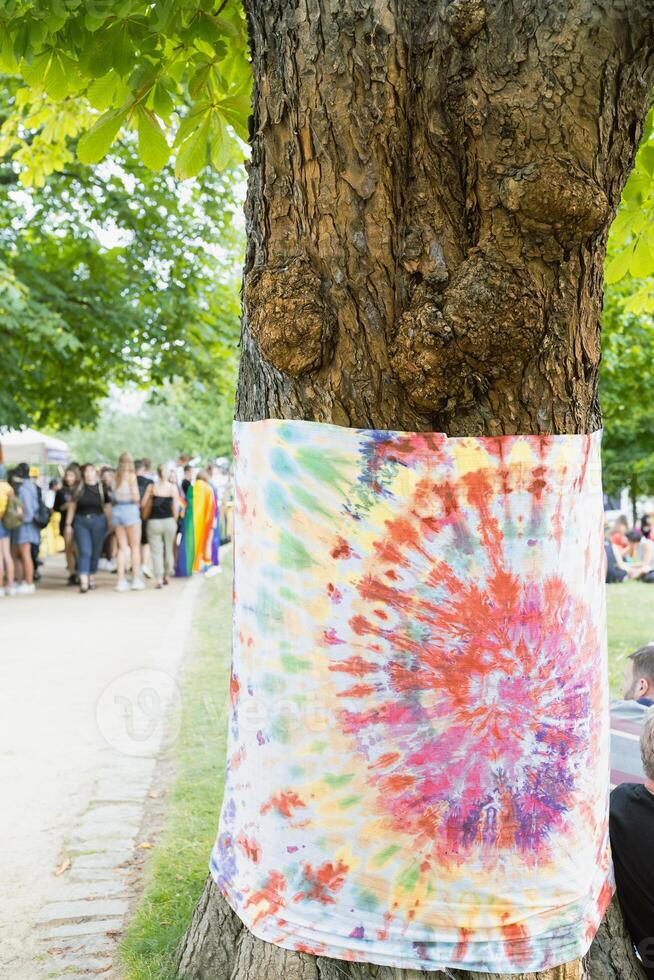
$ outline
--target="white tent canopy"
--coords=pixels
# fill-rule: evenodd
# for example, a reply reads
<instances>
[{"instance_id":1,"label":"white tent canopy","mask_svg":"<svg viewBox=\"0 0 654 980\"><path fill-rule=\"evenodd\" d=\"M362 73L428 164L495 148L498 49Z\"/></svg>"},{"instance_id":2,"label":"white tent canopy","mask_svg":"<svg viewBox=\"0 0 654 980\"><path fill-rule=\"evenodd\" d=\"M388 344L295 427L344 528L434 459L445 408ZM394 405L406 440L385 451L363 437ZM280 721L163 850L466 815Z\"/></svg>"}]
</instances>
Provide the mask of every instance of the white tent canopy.
<instances>
[{"instance_id":1,"label":"white tent canopy","mask_svg":"<svg viewBox=\"0 0 654 980\"><path fill-rule=\"evenodd\" d=\"M62 440L42 433L30 428L20 430L0 430L0 444L4 463L8 466L12 466L22 462L37 466L42 470L48 463L66 463L70 456L70 450L68 444Z\"/></svg>"}]
</instances>

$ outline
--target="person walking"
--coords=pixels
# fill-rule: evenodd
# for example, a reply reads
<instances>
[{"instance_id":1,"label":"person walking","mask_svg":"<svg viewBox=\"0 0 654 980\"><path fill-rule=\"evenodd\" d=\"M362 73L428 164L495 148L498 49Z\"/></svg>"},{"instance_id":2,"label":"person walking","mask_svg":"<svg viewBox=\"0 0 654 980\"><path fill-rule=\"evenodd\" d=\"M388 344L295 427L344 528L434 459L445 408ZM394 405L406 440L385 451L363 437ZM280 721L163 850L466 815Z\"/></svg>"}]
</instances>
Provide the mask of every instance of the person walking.
<instances>
[{"instance_id":1,"label":"person walking","mask_svg":"<svg viewBox=\"0 0 654 980\"><path fill-rule=\"evenodd\" d=\"M10 532L3 522L9 503L9 499L14 496L14 491L7 479L7 473L5 465L0 463L0 597L15 595L14 574L14 563L11 551L11 545Z\"/></svg>"},{"instance_id":2,"label":"person walking","mask_svg":"<svg viewBox=\"0 0 654 980\"><path fill-rule=\"evenodd\" d=\"M150 557L150 551L147 530L147 522L143 514L143 507L146 493L149 487L153 486L154 480L150 475L151 463L150 459L140 459L135 461L135 469L137 482L139 490L142 523L141 528L141 562L142 574L147 578L152 578L152 573L149 567Z\"/></svg>"},{"instance_id":3,"label":"person walking","mask_svg":"<svg viewBox=\"0 0 654 980\"><path fill-rule=\"evenodd\" d=\"M131 589L126 577L127 554L131 552L132 590L142 590L146 587L141 574L140 556L141 540L141 518L139 489L133 460L130 454L125 452L120 456L116 473L112 505L112 520L116 533L118 548L117 559L118 579L115 591L124 592Z\"/></svg>"},{"instance_id":4,"label":"person walking","mask_svg":"<svg viewBox=\"0 0 654 980\"><path fill-rule=\"evenodd\" d=\"M13 488L23 508L23 524L11 531L11 539L17 582L16 595L28 595L35 593L34 576L34 566L32 558L32 545L38 545L40 541L40 532L34 520L39 506L39 500L36 487L30 478L28 464L23 462L19 464L13 471L12 481Z\"/></svg>"},{"instance_id":5,"label":"person walking","mask_svg":"<svg viewBox=\"0 0 654 980\"><path fill-rule=\"evenodd\" d=\"M67 509L66 516L66 530L72 530L78 554L79 591L83 594L96 587L95 576L110 517L110 504L106 501L103 488L93 463L85 463L81 469L81 480Z\"/></svg>"},{"instance_id":6,"label":"person walking","mask_svg":"<svg viewBox=\"0 0 654 980\"><path fill-rule=\"evenodd\" d=\"M77 463L71 463L66 467L61 488L56 491L53 507L54 511L60 514L60 532L64 540L65 557L68 574L67 586L79 585L79 576L77 571L75 545L71 518L71 527L67 523L68 509L74 499L82 478L80 468Z\"/></svg>"},{"instance_id":7,"label":"person walking","mask_svg":"<svg viewBox=\"0 0 654 980\"><path fill-rule=\"evenodd\" d=\"M180 501L174 472L161 465L157 469L157 478L154 483L147 487L143 501L143 513L147 518L147 537L150 547L154 575L158 589L167 584L174 571L174 547L177 530L177 521L180 509Z\"/></svg>"}]
</instances>

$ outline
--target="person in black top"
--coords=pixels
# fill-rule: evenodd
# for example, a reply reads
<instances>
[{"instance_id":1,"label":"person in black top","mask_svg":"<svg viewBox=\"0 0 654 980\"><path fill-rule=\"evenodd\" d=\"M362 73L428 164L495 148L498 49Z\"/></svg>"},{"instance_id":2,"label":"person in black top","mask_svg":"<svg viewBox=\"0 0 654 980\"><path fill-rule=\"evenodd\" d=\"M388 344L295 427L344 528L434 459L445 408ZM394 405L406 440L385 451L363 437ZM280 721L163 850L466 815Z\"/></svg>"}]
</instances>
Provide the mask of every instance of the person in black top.
<instances>
[{"instance_id":1,"label":"person in black top","mask_svg":"<svg viewBox=\"0 0 654 980\"><path fill-rule=\"evenodd\" d=\"M66 563L69 572L67 585L79 585L79 578L76 567L76 552L72 527L66 528L66 518L69 505L74 498L77 488L81 482L81 472L77 463L71 463L66 467L61 488L56 491L52 510L60 514L60 532L64 539Z\"/></svg>"},{"instance_id":2,"label":"person in black top","mask_svg":"<svg viewBox=\"0 0 654 980\"><path fill-rule=\"evenodd\" d=\"M78 568L80 583L80 592L84 593L96 587L93 577L96 571L108 525L108 509L109 505L106 501L103 488L94 465L86 462L81 469L82 479L67 509L66 518L66 528L72 528L78 552Z\"/></svg>"},{"instance_id":3,"label":"person in black top","mask_svg":"<svg viewBox=\"0 0 654 980\"><path fill-rule=\"evenodd\" d=\"M186 464L183 469L183 478L181 482L181 490L185 498L188 496L188 491L192 483L193 469L190 464Z\"/></svg>"},{"instance_id":4,"label":"person in black top","mask_svg":"<svg viewBox=\"0 0 654 980\"><path fill-rule=\"evenodd\" d=\"M151 548L154 574L157 589L167 584L174 571L174 547L177 530L177 520L180 508L180 502L174 474L163 466L159 466L157 480L147 489L143 504L143 515L147 517L148 537Z\"/></svg>"},{"instance_id":5,"label":"person in black top","mask_svg":"<svg viewBox=\"0 0 654 980\"><path fill-rule=\"evenodd\" d=\"M628 931L644 967L647 977L654 980L654 887L651 870L654 865L654 714L649 714L644 722L640 739L641 756L646 779L644 784L624 783L614 789L610 799L610 820L609 825L618 899Z\"/></svg>"},{"instance_id":6,"label":"person in black top","mask_svg":"<svg viewBox=\"0 0 654 980\"><path fill-rule=\"evenodd\" d=\"M151 466L150 460L144 459L138 459L134 463L141 504L141 509L143 509L143 503L147 489L154 484L153 479L148 475L148 471ZM145 519L142 519L141 526L141 565L143 575L147 578L151 578L152 574L149 567L150 560L147 531L147 523Z\"/></svg>"}]
</instances>

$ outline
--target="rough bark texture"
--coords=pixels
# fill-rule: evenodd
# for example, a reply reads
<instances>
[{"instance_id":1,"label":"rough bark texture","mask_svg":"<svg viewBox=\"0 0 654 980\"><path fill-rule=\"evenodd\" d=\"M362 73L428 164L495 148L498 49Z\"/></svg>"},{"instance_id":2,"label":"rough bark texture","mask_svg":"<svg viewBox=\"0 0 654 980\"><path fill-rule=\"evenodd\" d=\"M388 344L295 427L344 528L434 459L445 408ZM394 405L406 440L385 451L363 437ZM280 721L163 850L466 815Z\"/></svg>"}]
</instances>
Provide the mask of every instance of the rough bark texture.
<instances>
[{"instance_id":1,"label":"rough bark texture","mask_svg":"<svg viewBox=\"0 0 654 980\"><path fill-rule=\"evenodd\" d=\"M246 0L255 80L241 365L237 409L239 419L300 418L355 426L442 431L450 434L587 433L600 425L596 383L600 352L599 324L607 232L634 158L654 76L654 0ZM424 974L294 955L252 938L209 881L179 955L180 976L197 980L392 980L409 980ZM539 976L554 980L639 980L640 970L629 949L618 908L611 908L589 958Z\"/></svg>"}]
</instances>

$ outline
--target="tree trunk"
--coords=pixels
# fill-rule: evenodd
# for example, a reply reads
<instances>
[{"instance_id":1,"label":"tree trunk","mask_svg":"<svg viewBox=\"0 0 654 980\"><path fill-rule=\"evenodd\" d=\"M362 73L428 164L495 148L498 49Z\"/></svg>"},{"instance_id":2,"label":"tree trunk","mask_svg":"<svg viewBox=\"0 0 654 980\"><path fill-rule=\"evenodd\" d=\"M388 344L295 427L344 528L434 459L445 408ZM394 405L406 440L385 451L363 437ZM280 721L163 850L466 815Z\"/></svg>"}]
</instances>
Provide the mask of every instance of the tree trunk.
<instances>
[{"instance_id":1,"label":"tree trunk","mask_svg":"<svg viewBox=\"0 0 654 980\"><path fill-rule=\"evenodd\" d=\"M353 426L442 431L452 436L590 432L600 425L597 389L604 256L608 230L634 158L654 76L654 0L247 0L255 78L241 365L237 404L238 419L296 418ZM425 974L328 960L289 952L252 938L209 881L179 953L179 976L201 980L409 979ZM617 907L611 908L589 958L538 976L565 980L639 977Z\"/></svg>"}]
</instances>

